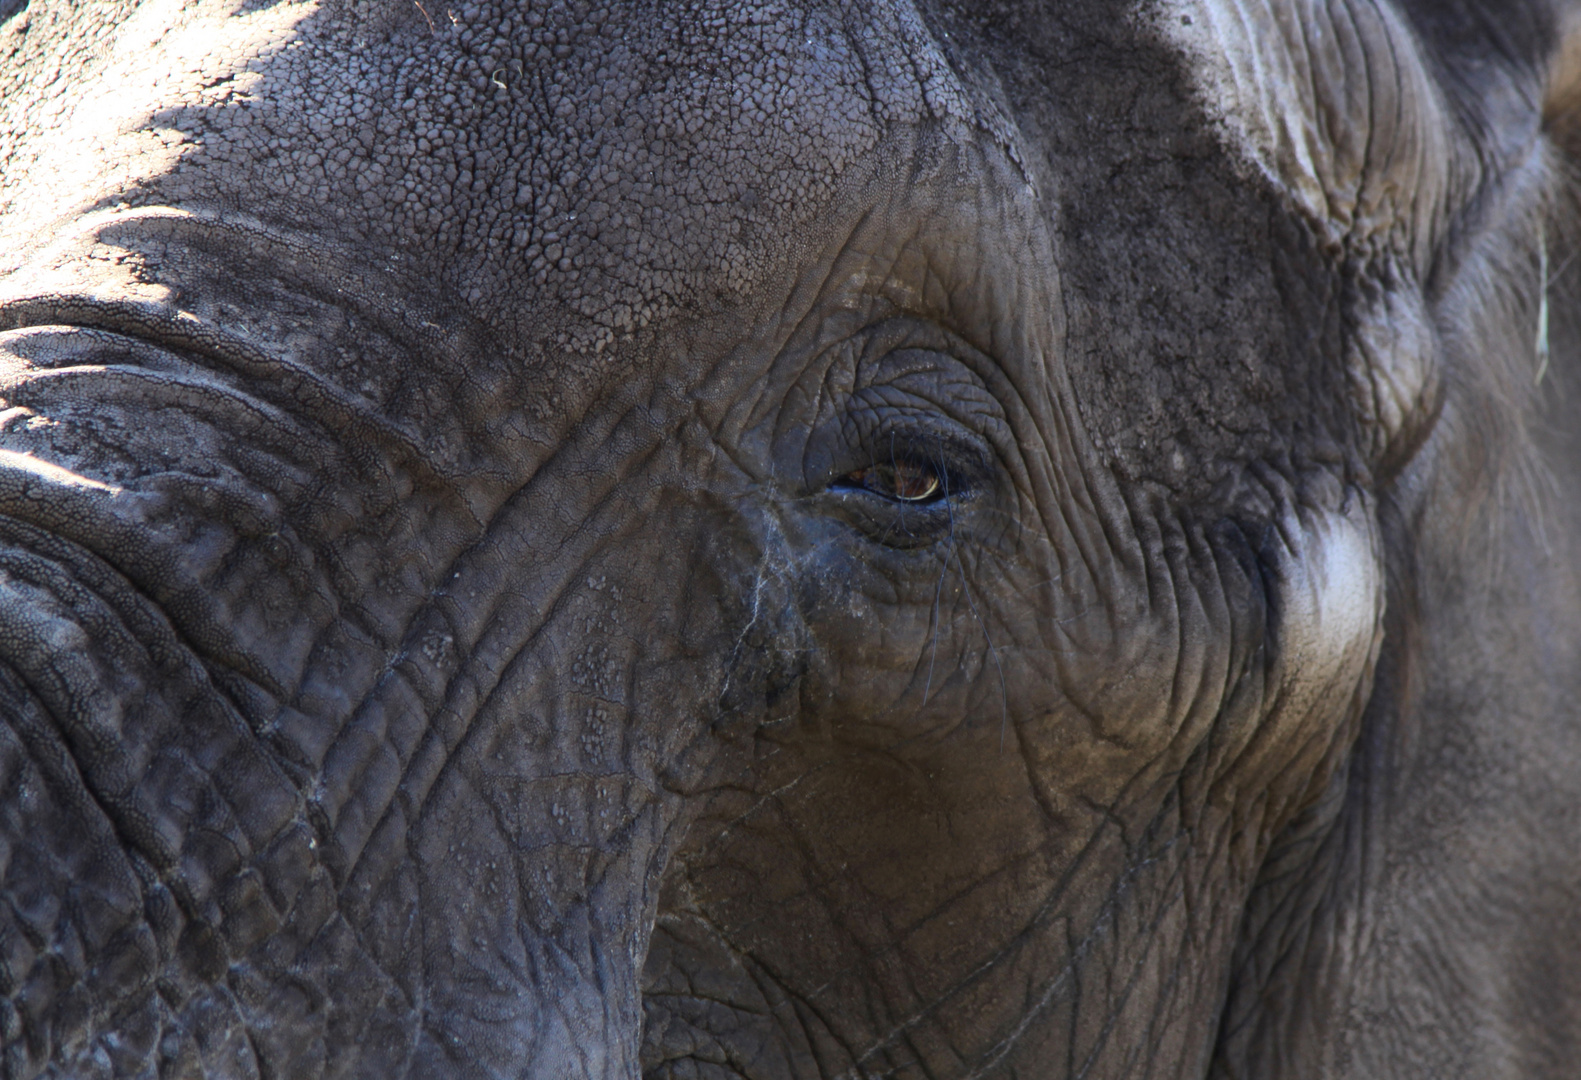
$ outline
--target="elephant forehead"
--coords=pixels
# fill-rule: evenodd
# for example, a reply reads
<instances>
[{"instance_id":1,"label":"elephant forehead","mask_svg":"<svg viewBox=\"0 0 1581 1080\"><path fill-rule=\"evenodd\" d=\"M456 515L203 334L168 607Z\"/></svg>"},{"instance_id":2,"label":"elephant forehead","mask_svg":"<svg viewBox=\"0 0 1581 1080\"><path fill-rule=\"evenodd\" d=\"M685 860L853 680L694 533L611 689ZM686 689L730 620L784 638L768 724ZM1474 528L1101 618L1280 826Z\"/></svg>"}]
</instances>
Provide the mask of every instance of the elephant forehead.
<instances>
[{"instance_id":1,"label":"elephant forehead","mask_svg":"<svg viewBox=\"0 0 1581 1080\"><path fill-rule=\"evenodd\" d=\"M327 236L372 242L378 257L414 260L517 341L542 341L558 322L561 344L606 342L686 307L750 294L771 266L784 264L783 240L824 213L839 184L894 125L929 120L970 127L978 114L914 9L884 4L859 14L842 5L665 4L557 5L397 0L374 4L186 5L158 0L120 25L96 84L34 170L36 183L74 171L71 189L87 200L227 205Z\"/></svg>"}]
</instances>

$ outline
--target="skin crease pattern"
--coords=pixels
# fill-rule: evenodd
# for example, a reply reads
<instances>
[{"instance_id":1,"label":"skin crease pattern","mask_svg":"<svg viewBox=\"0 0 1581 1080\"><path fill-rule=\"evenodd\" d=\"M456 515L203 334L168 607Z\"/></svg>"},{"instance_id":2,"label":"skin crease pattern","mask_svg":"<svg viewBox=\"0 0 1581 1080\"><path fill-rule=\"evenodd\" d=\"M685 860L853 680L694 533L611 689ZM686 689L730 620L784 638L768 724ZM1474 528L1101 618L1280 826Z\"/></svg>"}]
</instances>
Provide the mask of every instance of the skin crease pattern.
<instances>
[{"instance_id":1,"label":"skin crease pattern","mask_svg":"<svg viewBox=\"0 0 1581 1080\"><path fill-rule=\"evenodd\" d=\"M1581 1048L1581 780L1581 269L1581 14L1554 0L901 0L889 3L555 0L0 0L0 1080L352 1078L571 1080L1343 1080L1571 1076Z\"/></svg>"}]
</instances>

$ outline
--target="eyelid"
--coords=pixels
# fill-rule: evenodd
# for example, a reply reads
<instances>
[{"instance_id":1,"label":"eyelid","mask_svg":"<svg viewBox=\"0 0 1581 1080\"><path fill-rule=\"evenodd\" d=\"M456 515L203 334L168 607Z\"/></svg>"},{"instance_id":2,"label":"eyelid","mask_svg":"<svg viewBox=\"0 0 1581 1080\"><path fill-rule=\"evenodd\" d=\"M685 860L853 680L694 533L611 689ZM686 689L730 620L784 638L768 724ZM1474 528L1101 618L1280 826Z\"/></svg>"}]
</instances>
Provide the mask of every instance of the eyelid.
<instances>
[{"instance_id":1,"label":"eyelid","mask_svg":"<svg viewBox=\"0 0 1581 1080\"><path fill-rule=\"evenodd\" d=\"M984 480L993 469L993 452L981 439L962 429L957 422L946 418L932 418L925 424L886 424L862 442L873 451L867 465L904 461L927 467L938 475L950 494Z\"/></svg>"}]
</instances>

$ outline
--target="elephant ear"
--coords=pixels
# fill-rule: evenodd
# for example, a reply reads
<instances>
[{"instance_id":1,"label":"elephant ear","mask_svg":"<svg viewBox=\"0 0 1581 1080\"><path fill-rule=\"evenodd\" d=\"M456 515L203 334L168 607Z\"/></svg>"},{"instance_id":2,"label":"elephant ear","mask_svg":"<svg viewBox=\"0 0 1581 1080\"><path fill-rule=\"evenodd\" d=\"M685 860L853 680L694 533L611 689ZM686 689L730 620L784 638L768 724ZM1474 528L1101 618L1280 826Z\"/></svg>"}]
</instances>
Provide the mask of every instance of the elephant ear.
<instances>
[{"instance_id":1,"label":"elephant ear","mask_svg":"<svg viewBox=\"0 0 1581 1080\"><path fill-rule=\"evenodd\" d=\"M1559 27L1559 44L1551 65L1544 96L1542 118L1544 129L1558 153L1572 165L1581 161L1581 3L1561 16Z\"/></svg>"},{"instance_id":2,"label":"elephant ear","mask_svg":"<svg viewBox=\"0 0 1581 1080\"><path fill-rule=\"evenodd\" d=\"M1549 346L1573 354L1581 340L1581 275L1575 268L1574 253L1581 250L1581 157L1581 2L1567 10L1559 21L1558 42L1548 72L1543 101L1542 126L1554 156L1559 182L1550 203L1543 236L1542 265L1544 282L1542 315L1538 340L1539 384L1546 373ZM1554 315L1552 331L1549 325L1550 309Z\"/></svg>"},{"instance_id":3,"label":"elephant ear","mask_svg":"<svg viewBox=\"0 0 1581 1080\"><path fill-rule=\"evenodd\" d=\"M1425 292L1454 194L1477 180L1454 173L1460 154L1448 104L1426 69L1412 29L1397 11L1380 0L1326 4L1319 0L1163 0L1153 11L1165 38L1184 55L1203 108L1226 146L1301 218L1325 260L1338 271L1346 332L1344 360L1363 454L1375 478L1387 477L1412 455L1431 425L1439 401L1438 340Z\"/></svg>"}]
</instances>

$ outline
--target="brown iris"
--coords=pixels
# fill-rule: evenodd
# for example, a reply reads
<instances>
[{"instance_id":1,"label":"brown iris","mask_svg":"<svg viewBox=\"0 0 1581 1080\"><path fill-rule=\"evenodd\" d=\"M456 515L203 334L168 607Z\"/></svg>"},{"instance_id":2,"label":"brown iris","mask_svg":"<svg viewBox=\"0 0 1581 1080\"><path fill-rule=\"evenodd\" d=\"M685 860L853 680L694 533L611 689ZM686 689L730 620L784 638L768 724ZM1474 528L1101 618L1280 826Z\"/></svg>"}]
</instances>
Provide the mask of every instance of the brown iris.
<instances>
[{"instance_id":1,"label":"brown iris","mask_svg":"<svg viewBox=\"0 0 1581 1080\"><path fill-rule=\"evenodd\" d=\"M883 464L875 464L848 474L846 482L892 499L904 502L923 502L931 500L940 493L942 485L937 473L926 466L904 461Z\"/></svg>"}]
</instances>

